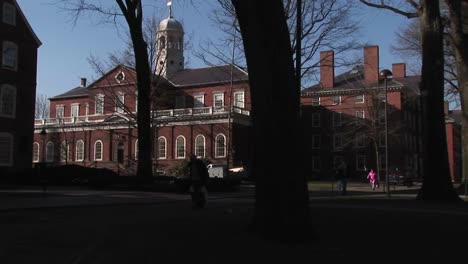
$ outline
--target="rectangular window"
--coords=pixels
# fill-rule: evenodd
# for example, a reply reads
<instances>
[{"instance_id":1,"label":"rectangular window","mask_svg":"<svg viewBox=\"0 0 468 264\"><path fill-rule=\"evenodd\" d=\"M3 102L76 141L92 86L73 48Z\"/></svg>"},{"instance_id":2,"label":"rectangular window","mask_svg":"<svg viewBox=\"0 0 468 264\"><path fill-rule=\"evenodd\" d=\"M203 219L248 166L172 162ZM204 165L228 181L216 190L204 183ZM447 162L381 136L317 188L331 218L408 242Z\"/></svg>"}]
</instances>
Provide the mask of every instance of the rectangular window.
<instances>
[{"instance_id":1,"label":"rectangular window","mask_svg":"<svg viewBox=\"0 0 468 264\"><path fill-rule=\"evenodd\" d=\"M341 102L341 96L333 96L332 99L332 104L335 105L339 105Z\"/></svg>"},{"instance_id":2,"label":"rectangular window","mask_svg":"<svg viewBox=\"0 0 468 264\"><path fill-rule=\"evenodd\" d=\"M312 97L312 106L320 106L320 97Z\"/></svg>"},{"instance_id":3,"label":"rectangular window","mask_svg":"<svg viewBox=\"0 0 468 264\"><path fill-rule=\"evenodd\" d=\"M312 170L315 170L316 171L321 169L321 161L319 156L312 156Z\"/></svg>"},{"instance_id":4,"label":"rectangular window","mask_svg":"<svg viewBox=\"0 0 468 264\"><path fill-rule=\"evenodd\" d=\"M355 114L356 118L359 119L364 119L365 115L364 117L364 111L360 110L358 111L356 111Z\"/></svg>"},{"instance_id":5,"label":"rectangular window","mask_svg":"<svg viewBox=\"0 0 468 264\"><path fill-rule=\"evenodd\" d=\"M338 150L342 149L342 135L340 134L334 134L333 137L333 148L336 150Z\"/></svg>"},{"instance_id":6,"label":"rectangular window","mask_svg":"<svg viewBox=\"0 0 468 264\"><path fill-rule=\"evenodd\" d=\"M343 163L343 157L341 156L334 156L333 159L333 168L335 168L335 169L340 167Z\"/></svg>"},{"instance_id":7,"label":"rectangular window","mask_svg":"<svg viewBox=\"0 0 468 264\"><path fill-rule=\"evenodd\" d=\"M0 166L12 166L13 160L13 137L11 134L5 133L0 133Z\"/></svg>"},{"instance_id":8,"label":"rectangular window","mask_svg":"<svg viewBox=\"0 0 468 264\"><path fill-rule=\"evenodd\" d=\"M355 97L355 103L364 103L365 101L365 96L363 95L358 95L356 96Z\"/></svg>"},{"instance_id":9,"label":"rectangular window","mask_svg":"<svg viewBox=\"0 0 468 264\"><path fill-rule=\"evenodd\" d=\"M119 93L118 95L117 93L115 104L115 112L120 113L124 113L125 107L124 109L125 104L124 106L125 95L121 93Z\"/></svg>"},{"instance_id":10,"label":"rectangular window","mask_svg":"<svg viewBox=\"0 0 468 264\"><path fill-rule=\"evenodd\" d=\"M15 26L16 24L16 9L14 5L5 2L3 5L3 23Z\"/></svg>"},{"instance_id":11,"label":"rectangular window","mask_svg":"<svg viewBox=\"0 0 468 264\"><path fill-rule=\"evenodd\" d=\"M185 96L181 95L175 97L175 108L177 109L181 108L185 108Z\"/></svg>"},{"instance_id":12,"label":"rectangular window","mask_svg":"<svg viewBox=\"0 0 468 264\"><path fill-rule=\"evenodd\" d=\"M95 114L104 114L104 95L97 95L95 98Z\"/></svg>"},{"instance_id":13,"label":"rectangular window","mask_svg":"<svg viewBox=\"0 0 468 264\"><path fill-rule=\"evenodd\" d=\"M16 87L9 85L0 85L0 116L5 117L15 117L16 111Z\"/></svg>"},{"instance_id":14,"label":"rectangular window","mask_svg":"<svg viewBox=\"0 0 468 264\"><path fill-rule=\"evenodd\" d=\"M366 170L366 156L356 156L356 169L358 170L362 170L362 171Z\"/></svg>"},{"instance_id":15,"label":"rectangular window","mask_svg":"<svg viewBox=\"0 0 468 264\"><path fill-rule=\"evenodd\" d=\"M321 136L319 135L312 135L312 148L315 149L320 149L321 143Z\"/></svg>"},{"instance_id":16,"label":"rectangular window","mask_svg":"<svg viewBox=\"0 0 468 264\"><path fill-rule=\"evenodd\" d=\"M17 69L17 61L18 49L16 44L12 42L7 41L3 41L2 54L2 66L3 68L16 71Z\"/></svg>"},{"instance_id":17,"label":"rectangular window","mask_svg":"<svg viewBox=\"0 0 468 264\"><path fill-rule=\"evenodd\" d=\"M204 95L195 95L194 97L193 95L194 108L203 107L204 107Z\"/></svg>"},{"instance_id":18,"label":"rectangular window","mask_svg":"<svg viewBox=\"0 0 468 264\"><path fill-rule=\"evenodd\" d=\"M245 92L235 92L234 95L234 106L237 107L241 108L245 108L244 93Z\"/></svg>"},{"instance_id":19,"label":"rectangular window","mask_svg":"<svg viewBox=\"0 0 468 264\"><path fill-rule=\"evenodd\" d=\"M57 105L56 108L56 118L59 119L63 119L64 115L64 107L65 109L64 105Z\"/></svg>"},{"instance_id":20,"label":"rectangular window","mask_svg":"<svg viewBox=\"0 0 468 264\"><path fill-rule=\"evenodd\" d=\"M312 127L320 127L320 113L312 113Z\"/></svg>"},{"instance_id":21,"label":"rectangular window","mask_svg":"<svg viewBox=\"0 0 468 264\"><path fill-rule=\"evenodd\" d=\"M158 141L158 159L166 159L166 140L164 138L160 138Z\"/></svg>"},{"instance_id":22,"label":"rectangular window","mask_svg":"<svg viewBox=\"0 0 468 264\"><path fill-rule=\"evenodd\" d=\"M220 107L224 106L224 94L222 93L217 93L215 94L214 95L214 100L213 105L216 107Z\"/></svg>"},{"instance_id":23,"label":"rectangular window","mask_svg":"<svg viewBox=\"0 0 468 264\"><path fill-rule=\"evenodd\" d=\"M332 117L333 126L336 127L338 127L342 125L342 113L340 112L333 112Z\"/></svg>"},{"instance_id":24,"label":"rectangular window","mask_svg":"<svg viewBox=\"0 0 468 264\"><path fill-rule=\"evenodd\" d=\"M74 117L78 117L79 115L79 104L72 104L71 107L71 116Z\"/></svg>"}]
</instances>

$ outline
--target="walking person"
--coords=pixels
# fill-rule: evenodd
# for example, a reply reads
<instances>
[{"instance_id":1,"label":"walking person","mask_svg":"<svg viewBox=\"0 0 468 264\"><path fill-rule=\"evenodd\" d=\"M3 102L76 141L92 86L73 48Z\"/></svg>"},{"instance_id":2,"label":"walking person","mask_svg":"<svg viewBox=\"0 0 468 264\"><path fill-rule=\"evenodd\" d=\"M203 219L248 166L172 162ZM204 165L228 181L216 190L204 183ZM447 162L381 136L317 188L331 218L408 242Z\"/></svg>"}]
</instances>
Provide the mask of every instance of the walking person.
<instances>
[{"instance_id":1,"label":"walking person","mask_svg":"<svg viewBox=\"0 0 468 264\"><path fill-rule=\"evenodd\" d=\"M376 173L371 169L367 177L367 178L369 181L372 187L372 190L374 190L379 187L379 185Z\"/></svg>"},{"instance_id":2,"label":"walking person","mask_svg":"<svg viewBox=\"0 0 468 264\"><path fill-rule=\"evenodd\" d=\"M337 180L337 184L338 190L341 190L341 195L346 195L347 191L347 181L348 175L347 171L346 164L342 163L336 170L335 172L335 176Z\"/></svg>"},{"instance_id":3,"label":"walking person","mask_svg":"<svg viewBox=\"0 0 468 264\"><path fill-rule=\"evenodd\" d=\"M192 154L189 161L188 166L191 184L190 189L193 207L194 208L204 208L206 204L207 194L206 185L209 177L208 170L204 162L196 157L194 154Z\"/></svg>"}]
</instances>

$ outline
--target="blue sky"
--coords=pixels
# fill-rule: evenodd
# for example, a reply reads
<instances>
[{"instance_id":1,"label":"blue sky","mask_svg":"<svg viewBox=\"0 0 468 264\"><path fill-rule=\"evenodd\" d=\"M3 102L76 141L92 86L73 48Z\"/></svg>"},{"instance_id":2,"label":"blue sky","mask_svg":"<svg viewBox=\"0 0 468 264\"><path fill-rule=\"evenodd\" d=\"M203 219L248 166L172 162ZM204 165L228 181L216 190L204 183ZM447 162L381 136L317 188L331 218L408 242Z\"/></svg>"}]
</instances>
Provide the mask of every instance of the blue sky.
<instances>
[{"instance_id":1,"label":"blue sky","mask_svg":"<svg viewBox=\"0 0 468 264\"><path fill-rule=\"evenodd\" d=\"M51 4L57 0L17 0L35 32L43 44L39 49L38 61L37 94L45 94L50 97L67 91L79 85L80 78L84 77L90 80L97 77L87 62L87 58L92 54L99 57L104 58L111 52L122 50L124 46L124 28L115 26L111 24L99 24L96 17L83 16L74 27L71 22L70 15ZM391 63L404 62L400 57L391 53L390 45L394 42L395 32L404 27L408 21L406 18L386 12L362 6L356 15L363 27L360 36L363 43L380 46L380 60L381 68L391 68ZM174 16L183 23L185 32L192 37L192 44L196 50L201 39L218 37L217 29L208 18L209 13L214 8L216 0L206 0L204 1L196 1L196 8L187 1L174 1ZM146 0L144 12L148 15L154 14L158 17L167 18L166 0ZM184 57L190 57L190 67L195 68L205 66L202 62L190 53L186 53ZM110 3L112 0L104 0Z\"/></svg>"}]
</instances>

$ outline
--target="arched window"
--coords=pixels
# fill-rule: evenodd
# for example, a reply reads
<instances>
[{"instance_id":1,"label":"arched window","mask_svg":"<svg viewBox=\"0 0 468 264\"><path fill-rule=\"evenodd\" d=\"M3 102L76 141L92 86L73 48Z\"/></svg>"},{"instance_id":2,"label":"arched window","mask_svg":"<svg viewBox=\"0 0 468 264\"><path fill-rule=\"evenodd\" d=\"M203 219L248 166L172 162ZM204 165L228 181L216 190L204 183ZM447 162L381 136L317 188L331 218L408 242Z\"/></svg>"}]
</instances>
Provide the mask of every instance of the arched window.
<instances>
[{"instance_id":1,"label":"arched window","mask_svg":"<svg viewBox=\"0 0 468 264\"><path fill-rule=\"evenodd\" d=\"M33 162L39 162L39 157L40 159L39 152L39 143L35 142L33 144L33 150L32 155L33 153L32 158Z\"/></svg>"},{"instance_id":2,"label":"arched window","mask_svg":"<svg viewBox=\"0 0 468 264\"><path fill-rule=\"evenodd\" d=\"M101 161L102 159L102 153L103 143L99 140L95 142L94 147L94 160L97 161Z\"/></svg>"},{"instance_id":3,"label":"arched window","mask_svg":"<svg viewBox=\"0 0 468 264\"><path fill-rule=\"evenodd\" d=\"M83 161L84 159L84 141L82 140L78 140L76 144L76 152L75 157L76 161Z\"/></svg>"},{"instance_id":4,"label":"arched window","mask_svg":"<svg viewBox=\"0 0 468 264\"><path fill-rule=\"evenodd\" d=\"M221 134L218 134L215 139L215 157L225 157L226 155L226 139L225 135Z\"/></svg>"},{"instance_id":5,"label":"arched window","mask_svg":"<svg viewBox=\"0 0 468 264\"><path fill-rule=\"evenodd\" d=\"M178 136L176 140L176 158L179 159L184 159L185 157L185 138L182 136Z\"/></svg>"},{"instance_id":6,"label":"arched window","mask_svg":"<svg viewBox=\"0 0 468 264\"><path fill-rule=\"evenodd\" d=\"M166 159L167 147L167 142L165 137L159 137L158 140L158 159Z\"/></svg>"},{"instance_id":7,"label":"arched window","mask_svg":"<svg viewBox=\"0 0 468 264\"><path fill-rule=\"evenodd\" d=\"M160 38L159 45L159 49L163 49L165 48L165 44L166 40L164 36L163 36L161 37Z\"/></svg>"},{"instance_id":8,"label":"arched window","mask_svg":"<svg viewBox=\"0 0 468 264\"><path fill-rule=\"evenodd\" d=\"M54 143L50 142L48 142L46 146L46 160L47 162L51 162L54 161Z\"/></svg>"},{"instance_id":9,"label":"arched window","mask_svg":"<svg viewBox=\"0 0 468 264\"><path fill-rule=\"evenodd\" d=\"M202 135L198 135L195 140L195 155L198 157L205 157L205 137Z\"/></svg>"},{"instance_id":10,"label":"arched window","mask_svg":"<svg viewBox=\"0 0 468 264\"><path fill-rule=\"evenodd\" d=\"M70 159L69 150L69 143L68 145L66 141L63 141L60 145L60 161L64 162Z\"/></svg>"},{"instance_id":11,"label":"arched window","mask_svg":"<svg viewBox=\"0 0 468 264\"><path fill-rule=\"evenodd\" d=\"M138 160L138 150L139 152L138 143L138 138L135 142L135 147L134 145L135 153L135 160Z\"/></svg>"}]
</instances>

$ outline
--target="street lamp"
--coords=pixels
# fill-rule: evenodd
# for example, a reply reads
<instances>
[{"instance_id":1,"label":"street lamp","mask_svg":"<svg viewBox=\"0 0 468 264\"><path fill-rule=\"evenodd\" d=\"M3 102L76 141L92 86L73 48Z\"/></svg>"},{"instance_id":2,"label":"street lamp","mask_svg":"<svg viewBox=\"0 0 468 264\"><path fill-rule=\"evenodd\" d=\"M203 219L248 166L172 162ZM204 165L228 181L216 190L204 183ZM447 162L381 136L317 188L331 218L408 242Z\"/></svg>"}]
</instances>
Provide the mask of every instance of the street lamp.
<instances>
[{"instance_id":1,"label":"street lamp","mask_svg":"<svg viewBox=\"0 0 468 264\"><path fill-rule=\"evenodd\" d=\"M385 97L384 113L385 121L385 183L387 196L390 197L389 179L388 168L388 118L387 108L388 100L388 89L387 80L389 76L392 76L392 72L387 69L385 69L380 72L380 75L384 77Z\"/></svg>"},{"instance_id":2,"label":"street lamp","mask_svg":"<svg viewBox=\"0 0 468 264\"><path fill-rule=\"evenodd\" d=\"M47 190L47 179L45 178L45 174L43 168L41 171L41 167L43 167L45 159L45 141L47 133L45 129L46 128L43 128L40 133L40 137L42 141L42 160L43 162L39 164L39 166L38 170L41 183L43 187L43 193L45 194Z\"/></svg>"}]
</instances>

